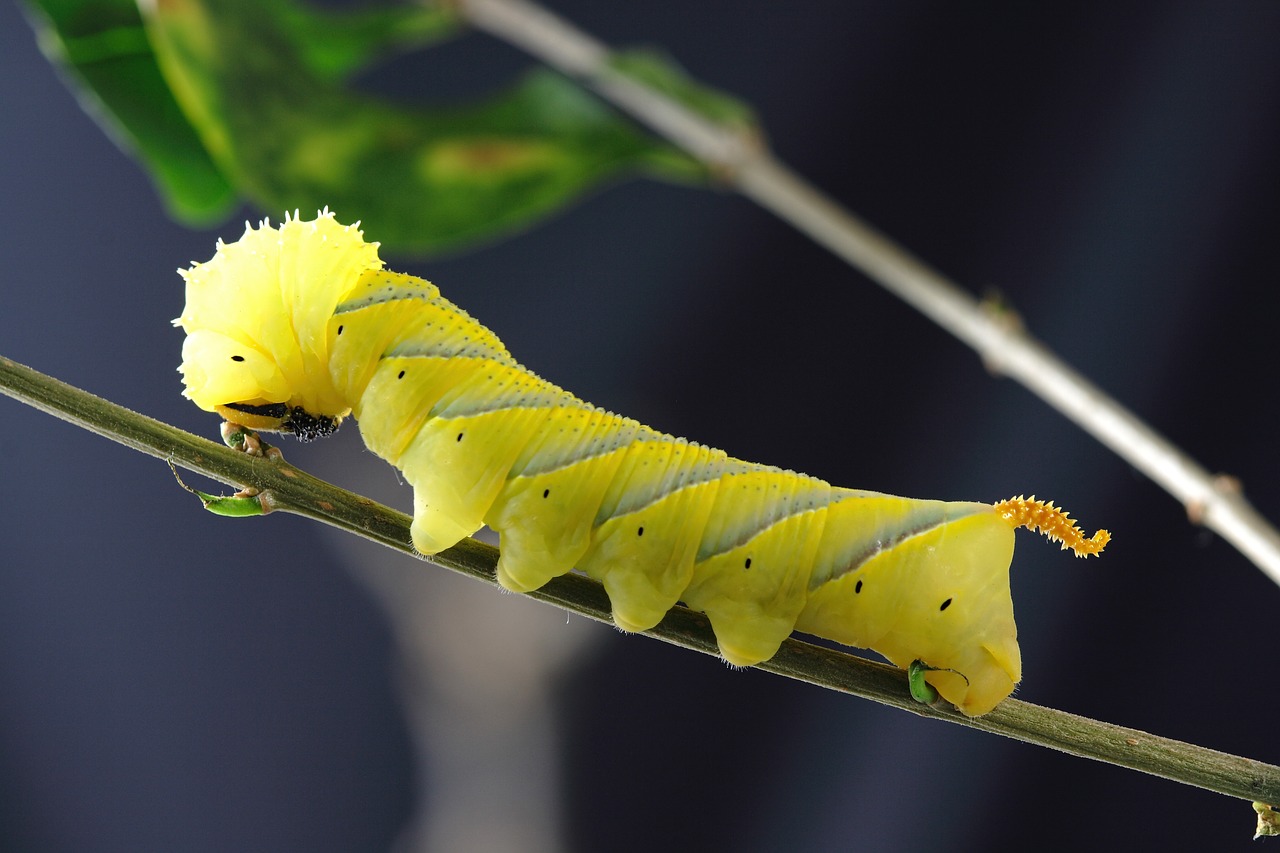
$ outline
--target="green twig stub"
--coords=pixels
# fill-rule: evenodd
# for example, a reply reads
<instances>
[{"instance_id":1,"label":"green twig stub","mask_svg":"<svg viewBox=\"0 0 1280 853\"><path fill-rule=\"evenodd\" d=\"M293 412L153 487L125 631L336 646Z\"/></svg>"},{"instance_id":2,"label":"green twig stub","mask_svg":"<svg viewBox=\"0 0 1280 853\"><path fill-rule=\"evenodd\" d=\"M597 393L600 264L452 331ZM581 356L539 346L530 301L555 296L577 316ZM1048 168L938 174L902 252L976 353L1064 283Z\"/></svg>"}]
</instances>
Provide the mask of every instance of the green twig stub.
<instances>
[{"instance_id":1,"label":"green twig stub","mask_svg":"<svg viewBox=\"0 0 1280 853\"><path fill-rule=\"evenodd\" d=\"M938 693L926 680L925 675L934 668L916 659L908 666L908 684L911 695L919 703L932 706L938 701Z\"/></svg>"},{"instance_id":2,"label":"green twig stub","mask_svg":"<svg viewBox=\"0 0 1280 853\"><path fill-rule=\"evenodd\" d=\"M192 493L198 496L207 511L220 516L232 518L254 517L266 514L269 510L264 507L261 494L249 495L215 496L207 493L192 489Z\"/></svg>"},{"instance_id":3,"label":"green twig stub","mask_svg":"<svg viewBox=\"0 0 1280 853\"><path fill-rule=\"evenodd\" d=\"M172 460L167 460L173 475L182 488L200 499L204 509L216 515L232 518L254 517L267 514L273 507L266 493L260 492L256 489L248 488L230 496L217 496L192 488L182 480Z\"/></svg>"},{"instance_id":4,"label":"green twig stub","mask_svg":"<svg viewBox=\"0 0 1280 853\"><path fill-rule=\"evenodd\" d=\"M1265 837L1270 837L1280 835L1280 811L1274 806L1260 802L1254 802L1252 806L1257 816L1257 823L1254 838L1256 840Z\"/></svg>"}]
</instances>

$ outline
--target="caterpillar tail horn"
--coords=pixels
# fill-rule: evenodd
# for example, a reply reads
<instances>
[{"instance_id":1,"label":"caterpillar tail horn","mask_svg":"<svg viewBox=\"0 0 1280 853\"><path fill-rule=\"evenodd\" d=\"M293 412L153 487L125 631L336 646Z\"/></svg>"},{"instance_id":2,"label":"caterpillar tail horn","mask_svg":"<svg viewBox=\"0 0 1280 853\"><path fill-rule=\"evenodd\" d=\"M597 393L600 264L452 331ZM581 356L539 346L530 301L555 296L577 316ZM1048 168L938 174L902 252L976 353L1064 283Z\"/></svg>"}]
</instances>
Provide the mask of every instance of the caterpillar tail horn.
<instances>
[{"instance_id":1,"label":"caterpillar tail horn","mask_svg":"<svg viewBox=\"0 0 1280 853\"><path fill-rule=\"evenodd\" d=\"M995 511L1014 528L1025 527L1040 533L1052 541L1058 542L1063 550L1071 549L1078 558L1101 554L1112 535L1105 529L1098 529L1089 539L1067 512L1052 503L1036 499L1034 495L1029 498L1020 496L994 504Z\"/></svg>"}]
</instances>

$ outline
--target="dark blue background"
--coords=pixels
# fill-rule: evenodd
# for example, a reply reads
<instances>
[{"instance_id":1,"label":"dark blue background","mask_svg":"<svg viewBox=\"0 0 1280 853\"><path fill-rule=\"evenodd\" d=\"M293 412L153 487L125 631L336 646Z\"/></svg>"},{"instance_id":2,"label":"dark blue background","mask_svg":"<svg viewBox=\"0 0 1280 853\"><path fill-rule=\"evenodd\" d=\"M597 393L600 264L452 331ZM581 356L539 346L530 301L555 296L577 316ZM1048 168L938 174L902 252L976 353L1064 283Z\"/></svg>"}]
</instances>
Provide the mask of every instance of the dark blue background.
<instances>
[{"instance_id":1,"label":"dark blue background","mask_svg":"<svg viewBox=\"0 0 1280 853\"><path fill-rule=\"evenodd\" d=\"M476 810L437 849L482 850L539 813L526 846L578 850L735 850L1246 849L1253 822L1247 803L883 708L612 631L461 580L445 579L397 617L418 645L402 656L377 598L413 603L396 585L445 571L341 539L295 517L234 524L202 513L161 464L10 401L0 400L0 848L16 850L378 850L393 844L416 806L461 802ZM1051 347L1212 469L1237 474L1262 513L1278 519L1275 292L1280 261L1280 6L1271 0L1149 3L735 2L561 3L552 7L613 44L660 44L703 80L754 103L781 158L972 291L998 290ZM921 497L992 500L1034 491L1116 535L1105 560L1078 562L1024 534L1012 575L1026 670L1021 698L1276 763L1274 663L1279 589L1222 540L1189 524L1177 503L1017 385L988 376L973 353L770 215L731 194L635 181L603 192L529 233L462 257L389 265L425 275L497 332L530 367L592 401L749 458L807 471L839 484ZM158 418L212 436L217 424L178 395L180 265L211 255L215 237L236 238L250 210L213 232L195 233L168 222L143 173L94 125L40 54L17 6L0 3L0 353ZM429 58L400 60L368 83L421 97L485 89L526 63L513 51L474 35ZM285 449L291 461L406 504L409 495L349 431L325 447ZM490 751L463 749L450 765L430 746L416 759L410 718L450 736L453 719L482 719ZM540 764L500 765L531 743L549 744ZM502 791L467 781L472 768L509 783ZM520 634L520 620L538 623L543 641ZM520 681L519 703L494 687ZM541 669L541 642L558 657Z\"/></svg>"}]
</instances>

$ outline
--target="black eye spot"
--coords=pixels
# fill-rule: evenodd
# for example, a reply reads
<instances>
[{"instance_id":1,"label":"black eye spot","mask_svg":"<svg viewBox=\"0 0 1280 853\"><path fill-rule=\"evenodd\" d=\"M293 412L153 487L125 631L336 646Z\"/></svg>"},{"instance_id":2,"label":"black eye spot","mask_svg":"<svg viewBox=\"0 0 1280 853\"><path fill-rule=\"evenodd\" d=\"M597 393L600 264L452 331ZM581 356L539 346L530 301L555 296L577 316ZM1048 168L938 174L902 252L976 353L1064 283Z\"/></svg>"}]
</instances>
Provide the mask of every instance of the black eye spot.
<instances>
[{"instance_id":1,"label":"black eye spot","mask_svg":"<svg viewBox=\"0 0 1280 853\"><path fill-rule=\"evenodd\" d=\"M943 602L940 607L940 611L944 611L950 606L952 602L952 598L948 598Z\"/></svg>"},{"instance_id":2,"label":"black eye spot","mask_svg":"<svg viewBox=\"0 0 1280 853\"><path fill-rule=\"evenodd\" d=\"M459 433L457 436L456 441L459 442L461 441L463 437L463 433Z\"/></svg>"},{"instance_id":3,"label":"black eye spot","mask_svg":"<svg viewBox=\"0 0 1280 853\"><path fill-rule=\"evenodd\" d=\"M398 375L398 379L403 379L405 375L405 371L401 370Z\"/></svg>"},{"instance_id":4,"label":"black eye spot","mask_svg":"<svg viewBox=\"0 0 1280 853\"><path fill-rule=\"evenodd\" d=\"M644 532L644 528L642 526L638 528L637 534L638 536L642 536Z\"/></svg>"},{"instance_id":5,"label":"black eye spot","mask_svg":"<svg viewBox=\"0 0 1280 853\"><path fill-rule=\"evenodd\" d=\"M860 578L855 585L855 595L861 592L863 586L863 582Z\"/></svg>"},{"instance_id":6,"label":"black eye spot","mask_svg":"<svg viewBox=\"0 0 1280 853\"><path fill-rule=\"evenodd\" d=\"M545 489L543 493L543 497L544 499L549 497L549 489Z\"/></svg>"},{"instance_id":7,"label":"black eye spot","mask_svg":"<svg viewBox=\"0 0 1280 853\"><path fill-rule=\"evenodd\" d=\"M340 325L337 330L337 335L342 335L344 330L344 326Z\"/></svg>"},{"instance_id":8,"label":"black eye spot","mask_svg":"<svg viewBox=\"0 0 1280 853\"><path fill-rule=\"evenodd\" d=\"M744 566L745 569L750 569L752 564L752 560L749 556L745 561Z\"/></svg>"},{"instance_id":9,"label":"black eye spot","mask_svg":"<svg viewBox=\"0 0 1280 853\"><path fill-rule=\"evenodd\" d=\"M240 355L231 355L231 360L235 362L244 362L245 358Z\"/></svg>"}]
</instances>

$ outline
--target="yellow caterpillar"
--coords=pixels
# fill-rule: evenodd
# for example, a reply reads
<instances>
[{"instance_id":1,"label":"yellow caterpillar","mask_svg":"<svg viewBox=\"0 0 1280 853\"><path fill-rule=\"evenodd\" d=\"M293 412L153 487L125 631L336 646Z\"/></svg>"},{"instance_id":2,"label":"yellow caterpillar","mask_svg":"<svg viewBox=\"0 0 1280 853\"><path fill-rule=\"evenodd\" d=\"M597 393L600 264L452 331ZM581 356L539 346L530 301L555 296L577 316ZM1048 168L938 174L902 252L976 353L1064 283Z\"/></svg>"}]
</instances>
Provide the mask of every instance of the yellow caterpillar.
<instances>
[{"instance_id":1,"label":"yellow caterpillar","mask_svg":"<svg viewBox=\"0 0 1280 853\"><path fill-rule=\"evenodd\" d=\"M1099 553L1110 537L1104 530L1087 540L1064 512L1031 497L991 504L916 500L836 487L813 477L741 460L592 406L519 366L495 335L447 300L427 280L383 270L375 244L325 211L309 222L287 217L279 230L266 223L182 273L188 302L176 324L186 330L181 371L191 401L251 429L289 431L306 440L328 434L350 413L358 420L367 447L402 470L415 491L412 540L422 554L438 553L487 524L502 537L498 579L508 589L527 592L576 567L605 584L617 625L628 632L652 628L677 601L708 614L725 660L744 667L769 659L793 629L876 651L900 667L921 666L926 681L965 714L983 715L1011 692L1022 674L1008 578L1016 526L1033 526L1082 555Z\"/></svg>"}]
</instances>

